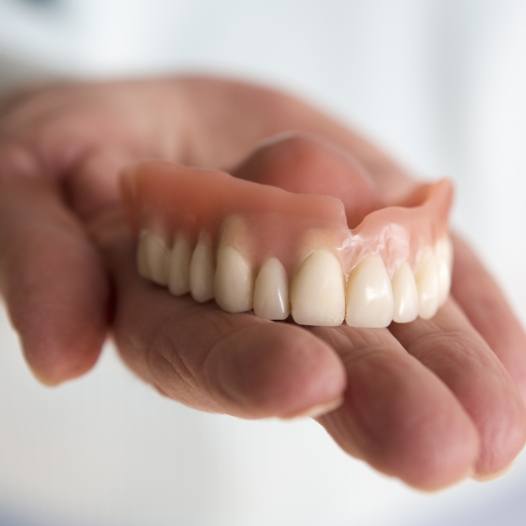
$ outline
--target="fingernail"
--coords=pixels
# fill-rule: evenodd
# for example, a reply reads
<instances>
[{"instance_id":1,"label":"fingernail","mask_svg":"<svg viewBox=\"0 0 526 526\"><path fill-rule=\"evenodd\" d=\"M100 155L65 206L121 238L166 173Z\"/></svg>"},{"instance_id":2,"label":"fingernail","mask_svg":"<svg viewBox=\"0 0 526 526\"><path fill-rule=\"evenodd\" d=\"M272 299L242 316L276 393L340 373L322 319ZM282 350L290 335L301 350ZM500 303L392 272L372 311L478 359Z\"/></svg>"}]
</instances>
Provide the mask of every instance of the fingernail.
<instances>
[{"instance_id":1,"label":"fingernail","mask_svg":"<svg viewBox=\"0 0 526 526\"><path fill-rule=\"evenodd\" d=\"M64 381L61 379L53 378L44 374L36 369L26 358L26 362L30 371L36 380L41 384L46 387L50 388L59 386Z\"/></svg>"},{"instance_id":2,"label":"fingernail","mask_svg":"<svg viewBox=\"0 0 526 526\"><path fill-rule=\"evenodd\" d=\"M30 366L29 368L32 374L37 381L44 386L50 388L59 386L62 382L62 380L53 379L46 377L38 372L33 368Z\"/></svg>"},{"instance_id":3,"label":"fingernail","mask_svg":"<svg viewBox=\"0 0 526 526\"><path fill-rule=\"evenodd\" d=\"M309 417L312 418L316 418L332 411L336 409L341 405L343 401L343 397L338 397L338 398L329 402L315 405L308 408L297 413L283 417L281 418L289 420Z\"/></svg>"},{"instance_id":4,"label":"fingernail","mask_svg":"<svg viewBox=\"0 0 526 526\"><path fill-rule=\"evenodd\" d=\"M513 463L511 463L502 469L492 473L484 474L473 474L472 479L478 482L488 482L499 478L503 476L510 471L513 466Z\"/></svg>"},{"instance_id":5,"label":"fingernail","mask_svg":"<svg viewBox=\"0 0 526 526\"><path fill-rule=\"evenodd\" d=\"M18 332L19 343L27 366L32 375L38 382L44 386L49 387L54 387L59 385L63 381L59 379L54 378L50 375L43 372L42 367L36 367L34 360L30 359L31 354L28 350L30 347L25 337Z\"/></svg>"}]
</instances>

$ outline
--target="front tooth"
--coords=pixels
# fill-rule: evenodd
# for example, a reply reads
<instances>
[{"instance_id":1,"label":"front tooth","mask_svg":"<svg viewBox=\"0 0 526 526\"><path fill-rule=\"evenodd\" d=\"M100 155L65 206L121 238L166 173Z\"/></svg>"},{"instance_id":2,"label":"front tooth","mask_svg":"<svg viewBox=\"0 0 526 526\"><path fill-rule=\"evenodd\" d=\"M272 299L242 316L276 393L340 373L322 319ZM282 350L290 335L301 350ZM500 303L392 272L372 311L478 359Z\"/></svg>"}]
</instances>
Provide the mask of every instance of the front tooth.
<instances>
[{"instance_id":1,"label":"front tooth","mask_svg":"<svg viewBox=\"0 0 526 526\"><path fill-rule=\"evenodd\" d=\"M383 261L379 255L372 255L367 257L354 268L349 279L347 294L347 309L346 320L349 325L357 327L374 328L387 327L392 321L394 305L393 293L390 280Z\"/></svg>"},{"instance_id":2,"label":"front tooth","mask_svg":"<svg viewBox=\"0 0 526 526\"><path fill-rule=\"evenodd\" d=\"M247 311L252 308L253 276L252 270L250 265L246 258L236 249L230 246L223 246L219 247L217 258L217 266L214 283L214 292L216 303L224 310L228 312L235 313Z\"/></svg>"},{"instance_id":3,"label":"front tooth","mask_svg":"<svg viewBox=\"0 0 526 526\"><path fill-rule=\"evenodd\" d=\"M426 251L419 260L415 274L419 300L419 316L425 319L431 319L435 314L439 304L439 285L436 258L430 249Z\"/></svg>"},{"instance_id":4,"label":"front tooth","mask_svg":"<svg viewBox=\"0 0 526 526\"><path fill-rule=\"evenodd\" d=\"M281 263L277 258L273 257L266 260L261 267L255 281L254 290L254 313L259 317L271 320L282 320L287 318L289 314L289 307L287 275L285 269Z\"/></svg>"},{"instance_id":5,"label":"front tooth","mask_svg":"<svg viewBox=\"0 0 526 526\"><path fill-rule=\"evenodd\" d=\"M149 271L150 277L154 282L160 285L166 285L168 280L168 270L169 250L166 241L158 234L152 232L148 232L146 238L146 255L147 267Z\"/></svg>"},{"instance_id":6,"label":"front tooth","mask_svg":"<svg viewBox=\"0 0 526 526\"><path fill-rule=\"evenodd\" d=\"M150 279L150 274L148 266L147 250L148 242L148 232L145 230L141 230L138 237L137 246L137 264L138 272L140 276L146 279Z\"/></svg>"},{"instance_id":7,"label":"front tooth","mask_svg":"<svg viewBox=\"0 0 526 526\"><path fill-rule=\"evenodd\" d=\"M392 286L394 303L393 320L399 323L404 323L412 321L418 316L419 305L417 288L414 275L408 263L404 262L397 270L392 279Z\"/></svg>"},{"instance_id":8,"label":"front tooth","mask_svg":"<svg viewBox=\"0 0 526 526\"><path fill-rule=\"evenodd\" d=\"M303 263L292 281L291 292L292 318L299 324L319 326L336 326L341 324L345 316L345 305L344 278L340 263L336 257L328 250L320 249L311 253Z\"/></svg>"},{"instance_id":9,"label":"front tooth","mask_svg":"<svg viewBox=\"0 0 526 526\"><path fill-rule=\"evenodd\" d=\"M191 295L197 302L206 302L213 298L213 276L214 272L212 255L211 240L209 235L205 233L201 233L197 244L191 257L189 278Z\"/></svg>"},{"instance_id":10,"label":"front tooth","mask_svg":"<svg viewBox=\"0 0 526 526\"><path fill-rule=\"evenodd\" d=\"M173 247L170 254L169 267L169 288L171 293L175 295L184 295L190 291L190 282L189 277L192 252L190 243L186 237L181 233L176 236Z\"/></svg>"}]
</instances>

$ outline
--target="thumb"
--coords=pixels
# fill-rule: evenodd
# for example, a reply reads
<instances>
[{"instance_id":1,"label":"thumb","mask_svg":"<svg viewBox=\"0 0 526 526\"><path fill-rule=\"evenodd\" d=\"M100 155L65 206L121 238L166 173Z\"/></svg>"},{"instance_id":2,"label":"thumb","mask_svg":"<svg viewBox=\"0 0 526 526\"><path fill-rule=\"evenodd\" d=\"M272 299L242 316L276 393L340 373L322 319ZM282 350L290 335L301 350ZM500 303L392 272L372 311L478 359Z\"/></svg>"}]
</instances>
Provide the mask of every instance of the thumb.
<instances>
[{"instance_id":1,"label":"thumb","mask_svg":"<svg viewBox=\"0 0 526 526\"><path fill-rule=\"evenodd\" d=\"M97 250L90 241L82 225L64 202L62 190L56 178L44 175L31 153L22 147L4 143L0 145L0 284L10 318L19 335L27 362L38 378L46 384L56 384L79 375L91 368L98 357L107 327L108 284Z\"/></svg>"}]
</instances>

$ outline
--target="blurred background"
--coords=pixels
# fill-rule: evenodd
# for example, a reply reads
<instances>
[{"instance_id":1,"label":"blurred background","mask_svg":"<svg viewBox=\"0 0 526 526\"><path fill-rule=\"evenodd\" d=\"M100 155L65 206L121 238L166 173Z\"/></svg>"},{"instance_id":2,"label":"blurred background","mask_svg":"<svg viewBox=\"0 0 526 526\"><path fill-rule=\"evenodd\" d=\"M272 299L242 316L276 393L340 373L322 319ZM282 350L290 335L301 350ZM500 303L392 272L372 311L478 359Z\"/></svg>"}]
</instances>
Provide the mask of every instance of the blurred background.
<instances>
[{"instance_id":1,"label":"blurred background","mask_svg":"<svg viewBox=\"0 0 526 526\"><path fill-rule=\"evenodd\" d=\"M419 175L434 177L448 174L455 179L458 191L454 218L496 273L524 322L526 315L526 277L524 142L526 131L526 3L521 0L340 0L191 1L173 0L0 0L0 93L24 84L63 76L92 78L188 71L233 74L282 86L303 95L365 132ZM504 478L485 484L467 482L438 494L420 494L342 454L315 422L246 421L196 412L162 398L128 373L109 347L92 374L52 391L37 384L26 369L14 334L2 312L0 328L0 526L80 525L85 526L150 525L329 525L457 526L470 524L512 526L525 524L524 497L526 462L523 454Z\"/></svg>"}]
</instances>

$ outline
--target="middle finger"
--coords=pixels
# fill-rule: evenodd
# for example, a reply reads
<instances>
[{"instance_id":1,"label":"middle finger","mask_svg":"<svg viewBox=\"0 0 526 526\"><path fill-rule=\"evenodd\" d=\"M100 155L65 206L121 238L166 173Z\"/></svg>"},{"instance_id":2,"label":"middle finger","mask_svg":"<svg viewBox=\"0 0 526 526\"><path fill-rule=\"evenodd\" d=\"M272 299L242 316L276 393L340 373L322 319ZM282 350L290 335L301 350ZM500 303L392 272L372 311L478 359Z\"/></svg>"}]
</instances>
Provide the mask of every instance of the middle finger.
<instances>
[{"instance_id":1,"label":"middle finger","mask_svg":"<svg viewBox=\"0 0 526 526\"><path fill-rule=\"evenodd\" d=\"M509 374L493 352L471 325L454 300L450 299L432 320L419 319L410 324L392 324L390 330L411 355L416 358L444 382L454 394L470 416L480 435L480 454L475 466L475 474L479 476L489 476L507 467L523 446L526 436L526 424L524 407L515 384Z\"/></svg>"},{"instance_id":2,"label":"middle finger","mask_svg":"<svg viewBox=\"0 0 526 526\"><path fill-rule=\"evenodd\" d=\"M398 341L385 329L358 329L347 326L312 329L316 335L331 345L338 352L347 372L347 386L343 405L319 420L344 450L363 459L382 472L398 477L413 486L430 489L451 484L470 473L478 453L478 439L476 431L466 412L447 388L435 375L405 351Z\"/></svg>"}]
</instances>

